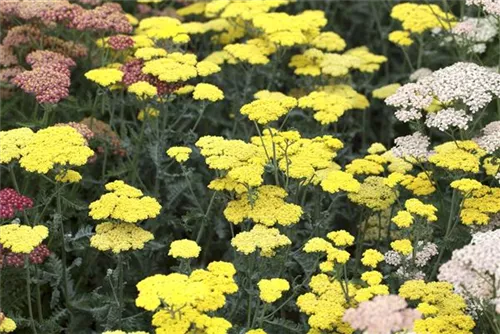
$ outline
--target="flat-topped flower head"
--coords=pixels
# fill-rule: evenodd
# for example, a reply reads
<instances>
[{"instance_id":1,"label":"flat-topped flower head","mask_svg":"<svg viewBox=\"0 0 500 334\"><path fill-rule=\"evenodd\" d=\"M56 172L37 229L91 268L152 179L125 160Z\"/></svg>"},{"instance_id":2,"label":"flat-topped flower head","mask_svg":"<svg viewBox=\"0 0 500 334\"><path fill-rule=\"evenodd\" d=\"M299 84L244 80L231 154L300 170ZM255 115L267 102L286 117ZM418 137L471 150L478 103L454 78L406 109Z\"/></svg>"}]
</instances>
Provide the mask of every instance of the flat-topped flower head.
<instances>
[{"instance_id":1,"label":"flat-topped flower head","mask_svg":"<svg viewBox=\"0 0 500 334\"><path fill-rule=\"evenodd\" d=\"M42 225L38 225L33 227L25 225L21 225L16 223L9 224L0 226L0 243L4 247L15 253L29 254L47 238L49 233L48 228Z\"/></svg>"},{"instance_id":2,"label":"flat-topped flower head","mask_svg":"<svg viewBox=\"0 0 500 334\"><path fill-rule=\"evenodd\" d=\"M177 162L182 163L188 160L189 159L189 155L192 153L192 149L188 147L180 146L173 146L167 150L167 155L172 158L176 160Z\"/></svg>"},{"instance_id":3,"label":"flat-topped flower head","mask_svg":"<svg viewBox=\"0 0 500 334\"><path fill-rule=\"evenodd\" d=\"M14 160L18 160L21 156L22 149L26 146L31 139L34 133L31 129L27 128L19 128L5 131L0 131L0 163L7 164Z\"/></svg>"},{"instance_id":4,"label":"flat-topped flower head","mask_svg":"<svg viewBox=\"0 0 500 334\"><path fill-rule=\"evenodd\" d=\"M264 257L270 257L274 256L278 248L279 248L291 245L291 240L285 235L281 234L277 228L269 228L261 224L257 224L249 231L243 231L236 235L231 241L231 245L239 252L248 255L260 250L260 255Z\"/></svg>"},{"instance_id":5,"label":"flat-topped flower head","mask_svg":"<svg viewBox=\"0 0 500 334\"><path fill-rule=\"evenodd\" d=\"M186 259L197 258L201 251L201 247L194 241L186 239L181 240L176 240L171 243L168 255L169 255L175 258L181 258Z\"/></svg>"},{"instance_id":6,"label":"flat-topped flower head","mask_svg":"<svg viewBox=\"0 0 500 334\"><path fill-rule=\"evenodd\" d=\"M287 280L278 278L274 278L270 279L263 279L258 282L259 292L260 290L260 296L259 294L261 300L267 303L272 303L282 297L282 294L290 289L290 285Z\"/></svg>"},{"instance_id":7,"label":"flat-topped flower head","mask_svg":"<svg viewBox=\"0 0 500 334\"><path fill-rule=\"evenodd\" d=\"M375 268L378 264L380 262L384 260L384 255L380 252L378 250L372 249L367 249L363 254L361 261L363 265L373 268Z\"/></svg>"},{"instance_id":8,"label":"flat-topped flower head","mask_svg":"<svg viewBox=\"0 0 500 334\"><path fill-rule=\"evenodd\" d=\"M224 94L222 90L220 90L217 86L210 84L204 83L200 83L195 86L193 93L193 98L196 100L204 100L212 102L215 102L224 99Z\"/></svg>"},{"instance_id":9,"label":"flat-topped flower head","mask_svg":"<svg viewBox=\"0 0 500 334\"><path fill-rule=\"evenodd\" d=\"M65 167L81 166L85 165L90 157L94 156L94 151L88 147L86 139L76 130L69 126L53 126L37 131L26 144L21 151L21 158L19 161L21 166L28 171L41 174L45 174L57 167Z\"/></svg>"},{"instance_id":10,"label":"flat-topped flower head","mask_svg":"<svg viewBox=\"0 0 500 334\"><path fill-rule=\"evenodd\" d=\"M131 223L136 223L143 220L156 217L160 213L161 207L156 199L148 196L143 196L142 191L126 184L122 181L115 181L106 185L106 189L110 192L103 195L97 200L88 205L90 210L89 214L93 219L98 220L112 219L117 221Z\"/></svg>"},{"instance_id":11,"label":"flat-topped flower head","mask_svg":"<svg viewBox=\"0 0 500 334\"><path fill-rule=\"evenodd\" d=\"M121 81L123 77L124 73L118 69L110 68L100 68L94 69L89 71L85 73L85 77L90 80L104 87L108 87Z\"/></svg>"},{"instance_id":12,"label":"flat-topped flower head","mask_svg":"<svg viewBox=\"0 0 500 334\"><path fill-rule=\"evenodd\" d=\"M235 224L240 224L244 219L249 219L256 223L263 224L267 226L273 226L277 224L284 226L288 226L298 222L303 212L301 207L295 204L285 202L284 198L288 195L285 190L277 186L265 185L258 188L254 194L246 193L240 195L238 199L230 201L224 211L225 217L231 222Z\"/></svg>"},{"instance_id":13,"label":"flat-topped flower head","mask_svg":"<svg viewBox=\"0 0 500 334\"><path fill-rule=\"evenodd\" d=\"M105 222L97 225L96 228L96 233L90 238L90 246L104 252L105 251L111 251L114 253L120 253L125 251L143 249L145 244L149 241L154 239L153 234L136 225L125 223L119 223Z\"/></svg>"}]
</instances>

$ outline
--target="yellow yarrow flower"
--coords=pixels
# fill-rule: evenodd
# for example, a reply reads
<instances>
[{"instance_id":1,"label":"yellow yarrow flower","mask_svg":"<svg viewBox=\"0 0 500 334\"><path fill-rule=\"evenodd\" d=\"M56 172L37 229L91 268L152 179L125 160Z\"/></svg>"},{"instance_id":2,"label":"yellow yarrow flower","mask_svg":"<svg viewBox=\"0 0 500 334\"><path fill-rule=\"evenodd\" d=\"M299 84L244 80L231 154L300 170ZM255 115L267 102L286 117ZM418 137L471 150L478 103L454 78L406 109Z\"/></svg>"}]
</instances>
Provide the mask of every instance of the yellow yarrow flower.
<instances>
[{"instance_id":1,"label":"yellow yarrow flower","mask_svg":"<svg viewBox=\"0 0 500 334\"><path fill-rule=\"evenodd\" d=\"M200 83L195 86L193 93L193 98L196 100L206 100L211 102L215 102L224 99L224 95L223 91L218 88L217 86L210 84L202 83Z\"/></svg>"},{"instance_id":2,"label":"yellow yarrow flower","mask_svg":"<svg viewBox=\"0 0 500 334\"><path fill-rule=\"evenodd\" d=\"M373 286L378 285L382 282L383 276L379 271L371 270L373 271L368 271L364 272L361 276L361 280L365 281L369 286Z\"/></svg>"},{"instance_id":3,"label":"yellow yarrow flower","mask_svg":"<svg viewBox=\"0 0 500 334\"><path fill-rule=\"evenodd\" d=\"M395 83L387 85L386 85L376 89L372 91L372 97L380 99L384 99L394 94L401 86L399 83Z\"/></svg>"},{"instance_id":4,"label":"yellow yarrow flower","mask_svg":"<svg viewBox=\"0 0 500 334\"><path fill-rule=\"evenodd\" d=\"M250 219L256 223L260 223L267 226L273 226L277 224L284 226L288 226L298 222L303 212L301 207L295 204L285 202L284 199L288 194L285 190L277 186L269 185L265 185L256 189L255 194L241 194L238 199L230 201L224 211L224 216L231 222L235 224L241 223L244 219Z\"/></svg>"},{"instance_id":5,"label":"yellow yarrow flower","mask_svg":"<svg viewBox=\"0 0 500 334\"><path fill-rule=\"evenodd\" d=\"M444 12L438 5L432 4L401 3L394 6L391 12L391 17L402 22L403 29L415 33L420 34L427 30L430 30L434 28L439 28L447 30L452 28L457 22L453 14L448 12Z\"/></svg>"},{"instance_id":6,"label":"yellow yarrow flower","mask_svg":"<svg viewBox=\"0 0 500 334\"><path fill-rule=\"evenodd\" d=\"M17 328L17 326L15 322L10 318L3 315L4 314L0 312L0 333L9 333L14 332Z\"/></svg>"},{"instance_id":7,"label":"yellow yarrow flower","mask_svg":"<svg viewBox=\"0 0 500 334\"><path fill-rule=\"evenodd\" d=\"M89 205L89 214L94 220L112 219L123 222L132 223L136 223L143 220L156 217L160 212L161 207L157 200L148 196L142 196L142 192L138 189L128 185L121 181L115 181L106 185L106 189L110 192L103 195L97 200L93 202Z\"/></svg>"},{"instance_id":8,"label":"yellow yarrow flower","mask_svg":"<svg viewBox=\"0 0 500 334\"><path fill-rule=\"evenodd\" d=\"M120 253L124 251L143 249L145 244L149 241L154 239L153 234L136 225L125 223L119 223L106 222L96 225L96 234L92 236L90 240L90 246L104 252L109 250L115 253Z\"/></svg>"},{"instance_id":9,"label":"yellow yarrow flower","mask_svg":"<svg viewBox=\"0 0 500 334\"><path fill-rule=\"evenodd\" d=\"M354 203L365 206L374 211L380 211L388 208L397 200L397 193L385 184L385 178L374 176L369 176L361 183L359 191L355 193L352 192L348 194L348 198Z\"/></svg>"},{"instance_id":10,"label":"yellow yarrow flower","mask_svg":"<svg viewBox=\"0 0 500 334\"><path fill-rule=\"evenodd\" d=\"M456 189L465 194L469 193L474 190L478 190L482 188L482 184L480 182L473 179L464 178L459 180L454 181L449 185L453 188Z\"/></svg>"},{"instance_id":11,"label":"yellow yarrow flower","mask_svg":"<svg viewBox=\"0 0 500 334\"><path fill-rule=\"evenodd\" d=\"M451 141L434 147L435 153L430 156L428 160L435 165L442 168L452 171L461 171L479 173L480 161L481 158L486 155L486 151L482 150L473 140L467 140L465 141Z\"/></svg>"},{"instance_id":12,"label":"yellow yarrow flower","mask_svg":"<svg viewBox=\"0 0 500 334\"><path fill-rule=\"evenodd\" d=\"M412 242L408 239L403 239L399 240L396 240L390 243L392 249L404 255L408 255L412 253L413 249Z\"/></svg>"},{"instance_id":13,"label":"yellow yarrow flower","mask_svg":"<svg viewBox=\"0 0 500 334\"><path fill-rule=\"evenodd\" d=\"M414 220L413 217L410 212L409 212L405 210L401 210L390 220L400 228L406 228L412 225Z\"/></svg>"},{"instance_id":14,"label":"yellow yarrow flower","mask_svg":"<svg viewBox=\"0 0 500 334\"><path fill-rule=\"evenodd\" d=\"M413 44L413 39L411 39L409 31L395 30L397 31L392 31L388 36L389 41L397 45L402 46L409 46Z\"/></svg>"},{"instance_id":15,"label":"yellow yarrow flower","mask_svg":"<svg viewBox=\"0 0 500 334\"><path fill-rule=\"evenodd\" d=\"M170 148L167 150L167 155L172 158L176 160L177 162L182 163L188 160L189 159L189 155L192 153L192 149L188 147L179 146L175 146Z\"/></svg>"},{"instance_id":16,"label":"yellow yarrow flower","mask_svg":"<svg viewBox=\"0 0 500 334\"><path fill-rule=\"evenodd\" d=\"M419 199L413 198L408 200L405 203L405 207L407 211L415 215L425 218L429 221L432 222L437 220L437 216L436 215L437 209L434 205L430 204L426 204L422 203Z\"/></svg>"},{"instance_id":17,"label":"yellow yarrow flower","mask_svg":"<svg viewBox=\"0 0 500 334\"><path fill-rule=\"evenodd\" d=\"M267 303L272 303L282 297L282 294L290 289L289 283L285 279L275 278L270 279L263 279L258 282L258 285L260 293L259 297L263 301Z\"/></svg>"},{"instance_id":18,"label":"yellow yarrow flower","mask_svg":"<svg viewBox=\"0 0 500 334\"><path fill-rule=\"evenodd\" d=\"M355 179L352 174L341 171L332 171L327 174L326 178L321 181L321 185L322 189L328 192L332 193L336 193L340 191L345 191L349 193L354 192L354 193L358 192L361 186L359 182Z\"/></svg>"},{"instance_id":19,"label":"yellow yarrow flower","mask_svg":"<svg viewBox=\"0 0 500 334\"><path fill-rule=\"evenodd\" d=\"M344 230L340 230L336 231L333 231L327 234L327 238L331 240L332 240L335 245L340 247L343 246L349 246L353 245L354 241L354 236L351 235L351 234Z\"/></svg>"},{"instance_id":20,"label":"yellow yarrow flower","mask_svg":"<svg viewBox=\"0 0 500 334\"><path fill-rule=\"evenodd\" d=\"M140 99L151 98L157 95L158 94L157 89L156 87L147 82L143 81L138 81L128 86L127 91L134 94Z\"/></svg>"},{"instance_id":21,"label":"yellow yarrow flower","mask_svg":"<svg viewBox=\"0 0 500 334\"><path fill-rule=\"evenodd\" d=\"M231 241L231 245L238 251L247 255L248 255L260 249L260 255L264 257L270 257L274 256L277 248L291 245L291 240L286 236L281 234L277 228L269 228L263 225L257 224L249 231L243 231L236 235Z\"/></svg>"},{"instance_id":22,"label":"yellow yarrow flower","mask_svg":"<svg viewBox=\"0 0 500 334\"><path fill-rule=\"evenodd\" d=\"M367 151L370 154L379 154L383 153L387 151L387 148L381 143L374 143L372 144L371 144Z\"/></svg>"},{"instance_id":23,"label":"yellow yarrow flower","mask_svg":"<svg viewBox=\"0 0 500 334\"><path fill-rule=\"evenodd\" d=\"M181 258L185 259L196 258L198 257L201 251L201 247L194 241L186 239L176 240L171 243L168 255L169 255L175 258Z\"/></svg>"},{"instance_id":24,"label":"yellow yarrow flower","mask_svg":"<svg viewBox=\"0 0 500 334\"><path fill-rule=\"evenodd\" d=\"M247 331L246 334L268 334L262 329L252 329L254 330Z\"/></svg>"},{"instance_id":25,"label":"yellow yarrow flower","mask_svg":"<svg viewBox=\"0 0 500 334\"><path fill-rule=\"evenodd\" d=\"M89 158L93 156L94 152L88 147L85 138L73 128L69 126L53 126L40 130L34 134L21 151L22 158L19 161L21 166L28 171L43 174L47 173L58 166L66 167L67 166L81 166L86 164Z\"/></svg>"},{"instance_id":26,"label":"yellow yarrow flower","mask_svg":"<svg viewBox=\"0 0 500 334\"><path fill-rule=\"evenodd\" d=\"M310 45L316 48L324 50L331 52L332 51L341 51L345 49L346 45L344 39L337 34L333 32L322 32L311 41Z\"/></svg>"},{"instance_id":27,"label":"yellow yarrow flower","mask_svg":"<svg viewBox=\"0 0 500 334\"><path fill-rule=\"evenodd\" d=\"M16 223L13 223L0 226L0 243L4 248L8 249L12 252L17 253L29 254L38 246L42 243L42 241L48 237L48 228L42 225L38 225L33 227Z\"/></svg>"},{"instance_id":28,"label":"yellow yarrow flower","mask_svg":"<svg viewBox=\"0 0 500 334\"><path fill-rule=\"evenodd\" d=\"M13 160L18 160L21 156L22 149L26 146L33 136L34 132L28 128L19 128L6 131L0 131L0 163L4 164L8 164Z\"/></svg>"},{"instance_id":29,"label":"yellow yarrow flower","mask_svg":"<svg viewBox=\"0 0 500 334\"><path fill-rule=\"evenodd\" d=\"M384 255L380 252L378 250L372 249L367 249L363 254L361 261L363 265L374 268L378 265L378 263L384 260Z\"/></svg>"},{"instance_id":30,"label":"yellow yarrow flower","mask_svg":"<svg viewBox=\"0 0 500 334\"><path fill-rule=\"evenodd\" d=\"M71 170L66 170L61 172L55 176L55 180L59 182L68 183L75 183L80 182L82 178L81 174L75 171Z\"/></svg>"},{"instance_id":31,"label":"yellow yarrow flower","mask_svg":"<svg viewBox=\"0 0 500 334\"><path fill-rule=\"evenodd\" d=\"M118 69L108 68L100 68L94 69L89 71L85 73L85 77L90 80L104 87L108 87L121 81L123 77L124 73Z\"/></svg>"},{"instance_id":32,"label":"yellow yarrow flower","mask_svg":"<svg viewBox=\"0 0 500 334\"><path fill-rule=\"evenodd\" d=\"M259 47L255 45L247 44L231 44L225 46L223 50L237 61L243 62L247 62L252 65L261 65L269 63L269 58L265 55L263 53Z\"/></svg>"},{"instance_id":33,"label":"yellow yarrow flower","mask_svg":"<svg viewBox=\"0 0 500 334\"><path fill-rule=\"evenodd\" d=\"M204 77L221 71L221 68L215 63L210 61L204 60L205 61L201 61L196 64L196 68L199 76Z\"/></svg>"},{"instance_id":34,"label":"yellow yarrow flower","mask_svg":"<svg viewBox=\"0 0 500 334\"><path fill-rule=\"evenodd\" d=\"M134 54L135 57L141 59L146 60L150 60L154 58L160 57L164 57L167 55L167 51L165 49L153 47L143 47L137 49Z\"/></svg>"},{"instance_id":35,"label":"yellow yarrow flower","mask_svg":"<svg viewBox=\"0 0 500 334\"><path fill-rule=\"evenodd\" d=\"M192 85L185 85L180 88L176 89L174 93L180 95L185 95L193 92L195 87Z\"/></svg>"}]
</instances>

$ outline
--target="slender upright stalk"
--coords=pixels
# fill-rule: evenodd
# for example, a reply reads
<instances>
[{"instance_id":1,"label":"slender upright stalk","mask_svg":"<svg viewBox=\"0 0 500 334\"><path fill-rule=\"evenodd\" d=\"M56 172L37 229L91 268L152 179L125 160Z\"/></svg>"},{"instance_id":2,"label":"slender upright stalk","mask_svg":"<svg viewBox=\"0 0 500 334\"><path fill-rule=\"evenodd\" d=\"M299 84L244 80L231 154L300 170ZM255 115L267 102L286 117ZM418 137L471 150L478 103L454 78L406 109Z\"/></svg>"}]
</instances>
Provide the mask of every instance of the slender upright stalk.
<instances>
[{"instance_id":1,"label":"slender upright stalk","mask_svg":"<svg viewBox=\"0 0 500 334\"><path fill-rule=\"evenodd\" d=\"M33 334L37 334L37 331L35 321L33 315L33 313L31 301L31 280L28 255L25 255L25 263L26 283L26 293L28 309L30 319L30 323L32 330Z\"/></svg>"}]
</instances>

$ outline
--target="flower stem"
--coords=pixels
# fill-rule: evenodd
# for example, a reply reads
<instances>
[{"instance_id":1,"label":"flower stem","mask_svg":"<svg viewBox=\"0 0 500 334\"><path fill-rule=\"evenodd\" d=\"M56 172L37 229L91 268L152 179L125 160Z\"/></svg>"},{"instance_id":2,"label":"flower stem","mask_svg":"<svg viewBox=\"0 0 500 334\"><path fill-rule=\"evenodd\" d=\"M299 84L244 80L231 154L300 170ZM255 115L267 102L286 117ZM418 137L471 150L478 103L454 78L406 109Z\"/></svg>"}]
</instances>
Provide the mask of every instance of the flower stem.
<instances>
[{"instance_id":1,"label":"flower stem","mask_svg":"<svg viewBox=\"0 0 500 334\"><path fill-rule=\"evenodd\" d=\"M26 280L26 284L27 296L26 294L27 299L28 309L30 319L30 323L32 330L33 334L37 334L37 332L35 322L33 315L33 313L31 301L31 279L29 265L28 255L25 255L25 266Z\"/></svg>"}]
</instances>

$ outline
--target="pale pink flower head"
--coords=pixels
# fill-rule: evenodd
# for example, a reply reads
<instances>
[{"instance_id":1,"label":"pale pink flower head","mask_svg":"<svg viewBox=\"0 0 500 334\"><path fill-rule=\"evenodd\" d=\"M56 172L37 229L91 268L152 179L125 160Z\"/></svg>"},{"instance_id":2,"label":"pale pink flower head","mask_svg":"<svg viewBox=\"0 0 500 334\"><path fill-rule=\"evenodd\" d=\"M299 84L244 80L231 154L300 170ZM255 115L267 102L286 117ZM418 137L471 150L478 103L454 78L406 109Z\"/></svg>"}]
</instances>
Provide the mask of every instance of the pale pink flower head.
<instances>
[{"instance_id":1,"label":"pale pink flower head","mask_svg":"<svg viewBox=\"0 0 500 334\"><path fill-rule=\"evenodd\" d=\"M426 136L419 132L415 132L414 134L406 136L397 137L395 140L395 147L393 147L391 151L396 157L403 158L413 158L422 161L426 161L430 153L428 148L430 144L430 139Z\"/></svg>"},{"instance_id":2,"label":"pale pink flower head","mask_svg":"<svg viewBox=\"0 0 500 334\"><path fill-rule=\"evenodd\" d=\"M392 334L390 333L406 330L411 330L415 321L421 318L421 314L417 310L409 308L405 300L401 297L396 295L375 296L372 300L360 303L357 308L351 308L346 311L343 317L343 321L349 323L352 328L356 329L368 334Z\"/></svg>"}]
</instances>

